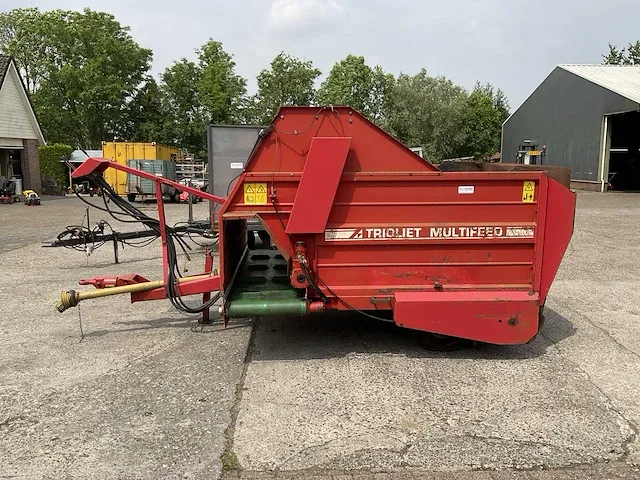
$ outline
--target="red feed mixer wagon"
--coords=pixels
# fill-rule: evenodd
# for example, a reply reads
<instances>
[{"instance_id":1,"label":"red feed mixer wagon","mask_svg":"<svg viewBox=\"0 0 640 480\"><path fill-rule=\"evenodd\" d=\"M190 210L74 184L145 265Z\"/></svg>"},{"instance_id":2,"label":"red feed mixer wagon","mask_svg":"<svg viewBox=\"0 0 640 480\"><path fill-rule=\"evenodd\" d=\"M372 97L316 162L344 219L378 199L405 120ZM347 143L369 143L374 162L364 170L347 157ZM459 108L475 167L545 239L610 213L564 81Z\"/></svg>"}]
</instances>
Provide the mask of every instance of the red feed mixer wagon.
<instances>
[{"instance_id":1,"label":"red feed mixer wagon","mask_svg":"<svg viewBox=\"0 0 640 480\"><path fill-rule=\"evenodd\" d=\"M212 252L206 251L204 273L181 278L176 266L176 242L165 222L162 195L157 195L159 219L147 220L162 238L164 257L164 279L152 282L136 274L80 281L97 287L96 291L63 291L57 307L60 312L86 299L130 292L132 302L168 298L182 311L203 312L203 321L208 321L209 308L221 297L220 315L226 324L230 318L301 316L336 310L353 310L373 318L392 318L398 326L436 334L497 344L523 344L534 338L540 327L544 303L573 231L575 195L556 179L569 174L553 167L494 165L491 171L442 171L417 155L349 107L283 107L262 136L226 199L180 185L175 187L220 204L218 215L220 272L214 271ZM156 189L171 181L102 159L90 158L74 172L74 176L99 175L110 166L156 181ZM262 244L247 235L247 220L258 218L270 236ZM203 294L204 302L196 308L182 300L185 296Z\"/></svg>"}]
</instances>

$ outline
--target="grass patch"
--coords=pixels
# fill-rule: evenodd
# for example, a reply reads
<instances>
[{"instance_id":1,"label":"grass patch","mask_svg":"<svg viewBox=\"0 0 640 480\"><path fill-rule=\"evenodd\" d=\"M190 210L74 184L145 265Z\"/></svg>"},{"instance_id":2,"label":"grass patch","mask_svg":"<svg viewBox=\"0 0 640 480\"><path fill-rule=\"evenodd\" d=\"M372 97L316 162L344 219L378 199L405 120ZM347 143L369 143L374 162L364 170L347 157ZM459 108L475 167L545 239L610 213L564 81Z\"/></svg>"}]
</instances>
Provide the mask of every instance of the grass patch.
<instances>
[{"instance_id":1,"label":"grass patch","mask_svg":"<svg viewBox=\"0 0 640 480\"><path fill-rule=\"evenodd\" d=\"M221 456L222 470L225 471L239 471L241 467L236 454L234 452L224 451Z\"/></svg>"}]
</instances>

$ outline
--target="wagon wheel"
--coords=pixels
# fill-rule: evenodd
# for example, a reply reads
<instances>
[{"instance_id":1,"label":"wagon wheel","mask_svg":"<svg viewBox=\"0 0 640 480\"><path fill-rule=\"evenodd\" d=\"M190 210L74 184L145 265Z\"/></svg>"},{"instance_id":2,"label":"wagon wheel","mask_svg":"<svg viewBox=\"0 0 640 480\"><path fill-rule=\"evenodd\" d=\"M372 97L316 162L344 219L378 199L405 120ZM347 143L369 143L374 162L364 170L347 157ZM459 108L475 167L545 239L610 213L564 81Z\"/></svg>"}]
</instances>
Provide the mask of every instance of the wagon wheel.
<instances>
[{"instance_id":1,"label":"wagon wheel","mask_svg":"<svg viewBox=\"0 0 640 480\"><path fill-rule=\"evenodd\" d=\"M470 341L465 339L432 333L426 332L419 332L419 341L424 348L428 350L442 352L459 350L470 345Z\"/></svg>"}]
</instances>

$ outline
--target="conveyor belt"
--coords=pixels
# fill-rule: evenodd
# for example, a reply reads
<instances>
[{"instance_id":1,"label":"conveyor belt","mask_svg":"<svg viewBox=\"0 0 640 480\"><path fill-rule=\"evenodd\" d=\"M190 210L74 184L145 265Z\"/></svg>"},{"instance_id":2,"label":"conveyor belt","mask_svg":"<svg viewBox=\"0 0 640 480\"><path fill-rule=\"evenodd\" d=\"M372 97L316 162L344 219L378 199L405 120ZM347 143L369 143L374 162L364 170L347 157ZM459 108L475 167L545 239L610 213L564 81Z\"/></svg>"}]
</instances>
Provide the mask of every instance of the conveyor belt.
<instances>
[{"instance_id":1,"label":"conveyor belt","mask_svg":"<svg viewBox=\"0 0 640 480\"><path fill-rule=\"evenodd\" d=\"M226 309L228 317L237 318L282 315L306 315L306 302L302 293L292 287L287 272L287 263L281 254L275 249L259 249L250 251L237 278L229 299L226 304Z\"/></svg>"}]
</instances>

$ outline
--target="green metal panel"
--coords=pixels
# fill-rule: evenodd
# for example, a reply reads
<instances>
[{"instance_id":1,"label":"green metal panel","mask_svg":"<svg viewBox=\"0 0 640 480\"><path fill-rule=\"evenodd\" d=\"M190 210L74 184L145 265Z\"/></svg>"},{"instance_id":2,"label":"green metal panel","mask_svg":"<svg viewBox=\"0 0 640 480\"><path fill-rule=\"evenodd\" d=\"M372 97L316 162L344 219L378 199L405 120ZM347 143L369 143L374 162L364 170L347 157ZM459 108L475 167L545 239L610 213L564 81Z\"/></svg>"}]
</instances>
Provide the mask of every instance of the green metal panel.
<instances>
[{"instance_id":1,"label":"green metal panel","mask_svg":"<svg viewBox=\"0 0 640 480\"><path fill-rule=\"evenodd\" d=\"M307 312L307 305L303 291L294 289L291 285L287 269L287 263L278 251L274 249L260 249L250 251L236 280L225 306L227 315L232 318L241 318L279 316L305 316Z\"/></svg>"},{"instance_id":2,"label":"green metal panel","mask_svg":"<svg viewBox=\"0 0 640 480\"><path fill-rule=\"evenodd\" d=\"M176 173L175 162L162 160L132 159L127 161L127 166L153 174L157 176L166 178L170 180L176 180ZM128 193L132 193L144 195L151 195L155 194L154 187L154 183L152 180L144 179L132 174L127 174ZM163 185L163 195L171 195L175 193L173 188L167 185Z\"/></svg>"},{"instance_id":3,"label":"green metal panel","mask_svg":"<svg viewBox=\"0 0 640 480\"><path fill-rule=\"evenodd\" d=\"M241 293L228 302L226 308L227 315L231 318L269 317L280 316L305 316L307 312L306 300L295 295L295 292L284 290L277 291L267 291L246 293Z\"/></svg>"}]
</instances>

